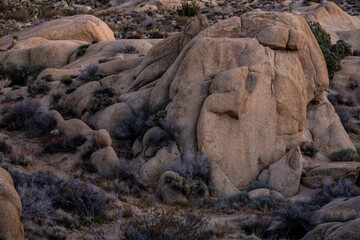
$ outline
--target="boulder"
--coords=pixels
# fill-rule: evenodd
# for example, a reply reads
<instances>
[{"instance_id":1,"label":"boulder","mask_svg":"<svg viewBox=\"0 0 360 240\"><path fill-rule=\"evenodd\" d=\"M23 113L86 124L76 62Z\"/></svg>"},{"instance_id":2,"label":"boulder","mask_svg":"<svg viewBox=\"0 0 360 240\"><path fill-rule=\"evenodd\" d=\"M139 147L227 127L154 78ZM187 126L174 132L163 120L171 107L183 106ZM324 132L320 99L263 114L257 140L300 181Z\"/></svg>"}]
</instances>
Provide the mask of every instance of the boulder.
<instances>
[{"instance_id":1,"label":"boulder","mask_svg":"<svg viewBox=\"0 0 360 240\"><path fill-rule=\"evenodd\" d=\"M140 12L156 11L155 12L158 10L157 6L153 5L145 5L141 7L137 10L135 11Z\"/></svg>"},{"instance_id":2,"label":"boulder","mask_svg":"<svg viewBox=\"0 0 360 240\"><path fill-rule=\"evenodd\" d=\"M142 146L143 144L143 155L146 157L152 157L156 154L158 150L169 143L169 137L167 132L159 127L153 127L147 131L143 137Z\"/></svg>"},{"instance_id":3,"label":"boulder","mask_svg":"<svg viewBox=\"0 0 360 240\"><path fill-rule=\"evenodd\" d=\"M313 216L314 218L314 222L318 225L323 223L332 222L346 222L353 219L360 218L360 197L354 197L352 198L342 198L336 199L332 201L324 206L319 210L315 211Z\"/></svg>"},{"instance_id":4,"label":"boulder","mask_svg":"<svg viewBox=\"0 0 360 240\"><path fill-rule=\"evenodd\" d=\"M320 164L318 164L311 168L306 170L301 179L302 184L307 187L312 188L317 188L322 186L326 183L332 182L336 181L340 179L346 178L351 179L355 184L358 179L360 171L360 162L323 162Z\"/></svg>"},{"instance_id":5,"label":"boulder","mask_svg":"<svg viewBox=\"0 0 360 240\"><path fill-rule=\"evenodd\" d=\"M79 118L84 114L87 110L88 105L93 96L93 92L101 87L101 84L97 81L92 81L82 85L74 91L68 95L65 99L60 102L60 106L61 105L65 108L73 109Z\"/></svg>"},{"instance_id":6,"label":"boulder","mask_svg":"<svg viewBox=\"0 0 360 240\"><path fill-rule=\"evenodd\" d=\"M338 116L335 112L334 108L331 104L326 97L322 96L318 102L309 104L307 107L306 124L306 129L310 132L308 141L313 143L314 147L319 150L320 153L328 157L334 152L349 148L355 150L355 147L343 127Z\"/></svg>"},{"instance_id":7,"label":"boulder","mask_svg":"<svg viewBox=\"0 0 360 240\"><path fill-rule=\"evenodd\" d=\"M289 38L289 32L290 32L288 28L277 26L271 26L266 28L259 33L258 32L257 38L259 42L260 43L265 46L267 46L273 49L285 49L288 44Z\"/></svg>"},{"instance_id":8,"label":"boulder","mask_svg":"<svg viewBox=\"0 0 360 240\"><path fill-rule=\"evenodd\" d=\"M4 201L0 200L0 239L13 240L23 240L24 238L24 230L18 214L18 212L14 205L7 201Z\"/></svg>"},{"instance_id":9,"label":"boulder","mask_svg":"<svg viewBox=\"0 0 360 240\"><path fill-rule=\"evenodd\" d=\"M101 130L96 131L94 138L96 144L99 149L109 146L111 146L112 142L111 138L108 132L104 129L99 129Z\"/></svg>"},{"instance_id":10,"label":"boulder","mask_svg":"<svg viewBox=\"0 0 360 240\"><path fill-rule=\"evenodd\" d=\"M162 199L165 204L186 204L189 198L204 198L208 197L209 192L206 186L202 181L185 178L174 172L170 171L167 171L162 174L158 183L156 191L156 195Z\"/></svg>"},{"instance_id":11,"label":"boulder","mask_svg":"<svg viewBox=\"0 0 360 240\"><path fill-rule=\"evenodd\" d=\"M118 167L119 167L119 161L116 153L112 147L108 146L98 150L91 155L90 160L91 163L94 168L101 174L105 174L112 170L113 170Z\"/></svg>"},{"instance_id":12,"label":"boulder","mask_svg":"<svg viewBox=\"0 0 360 240\"><path fill-rule=\"evenodd\" d=\"M96 129L104 129L108 131L110 135L111 136L115 136L116 134L117 125L123 121L125 121L134 117L134 114L132 110L128 104L124 103L116 103L100 111L99 111L92 115L88 113L85 114L82 118L82 120L92 126Z\"/></svg>"},{"instance_id":13,"label":"boulder","mask_svg":"<svg viewBox=\"0 0 360 240\"><path fill-rule=\"evenodd\" d=\"M41 24L14 34L18 36L20 41L33 37L41 37L50 40L76 40L83 41L89 43L95 40L100 41L113 40L115 39L112 31L104 22L97 18L93 16L89 15L76 15L74 16L66 17L44 22ZM4 48L11 44L12 40L12 35L8 35L0 39L0 47Z\"/></svg>"},{"instance_id":14,"label":"boulder","mask_svg":"<svg viewBox=\"0 0 360 240\"><path fill-rule=\"evenodd\" d=\"M35 47L24 48L16 49L9 51L4 60L4 64L13 63L20 66L35 66L40 65L49 68L59 68L64 66L68 64L71 56L75 53L81 44L82 45L86 43L81 41L67 40L54 40Z\"/></svg>"},{"instance_id":15,"label":"boulder","mask_svg":"<svg viewBox=\"0 0 360 240\"><path fill-rule=\"evenodd\" d=\"M142 180L146 182L150 182L157 181L160 177L166 170L169 165L174 162L178 162L181 161L181 156L177 146L176 143L173 142L167 146L164 147L159 150L154 157L150 158L147 162L142 165L139 173Z\"/></svg>"},{"instance_id":16,"label":"boulder","mask_svg":"<svg viewBox=\"0 0 360 240\"><path fill-rule=\"evenodd\" d=\"M3 179L0 178L0 201L5 201L11 203L15 208L19 218L21 215L22 207L20 198L17 192L12 185Z\"/></svg>"},{"instance_id":17,"label":"boulder","mask_svg":"<svg viewBox=\"0 0 360 240\"><path fill-rule=\"evenodd\" d=\"M318 225L315 229L306 234L302 239L303 240L316 240L320 239L327 240L334 240L343 239L352 240L356 240L359 238L360 234L360 218L357 218L357 219L343 223L335 222L327 223Z\"/></svg>"},{"instance_id":18,"label":"boulder","mask_svg":"<svg viewBox=\"0 0 360 240\"><path fill-rule=\"evenodd\" d=\"M268 185L273 189L283 194L287 198L295 195L298 191L300 183L301 175L303 170L302 161L303 161L300 149L299 147L296 147L291 150L283 157L278 161L265 170L259 175L258 179Z\"/></svg>"},{"instance_id":19,"label":"boulder","mask_svg":"<svg viewBox=\"0 0 360 240\"><path fill-rule=\"evenodd\" d=\"M257 198L262 197L270 196L270 190L265 188L259 188L261 189L256 189L248 192L247 195L251 201L252 200L253 200Z\"/></svg>"}]
</instances>

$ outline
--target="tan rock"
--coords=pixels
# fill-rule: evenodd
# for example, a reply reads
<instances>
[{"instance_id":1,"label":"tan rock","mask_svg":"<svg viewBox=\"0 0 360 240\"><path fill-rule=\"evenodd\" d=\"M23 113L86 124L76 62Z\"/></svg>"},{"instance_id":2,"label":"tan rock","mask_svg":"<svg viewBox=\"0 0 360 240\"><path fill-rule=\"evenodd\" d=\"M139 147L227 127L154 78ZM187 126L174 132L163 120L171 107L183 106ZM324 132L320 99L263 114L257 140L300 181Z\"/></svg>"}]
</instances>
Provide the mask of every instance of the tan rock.
<instances>
[{"instance_id":1,"label":"tan rock","mask_svg":"<svg viewBox=\"0 0 360 240\"><path fill-rule=\"evenodd\" d=\"M82 85L73 92L71 93L61 102L60 103L63 107L73 109L79 118L80 117L87 111L88 104L93 96L93 92L101 87L101 84L97 81L92 81Z\"/></svg>"},{"instance_id":2,"label":"tan rock","mask_svg":"<svg viewBox=\"0 0 360 240\"><path fill-rule=\"evenodd\" d=\"M156 11L155 12L158 10L157 6L153 5L145 5L141 7L137 10L135 11L140 12Z\"/></svg>"},{"instance_id":3,"label":"tan rock","mask_svg":"<svg viewBox=\"0 0 360 240\"><path fill-rule=\"evenodd\" d=\"M1 239L12 240L23 240L24 238L24 232L22 224L20 221L20 216L19 218L18 212L14 205L7 201L0 200L0 237Z\"/></svg>"},{"instance_id":4,"label":"tan rock","mask_svg":"<svg viewBox=\"0 0 360 240\"><path fill-rule=\"evenodd\" d=\"M85 123L82 120L74 118L72 119L67 120L60 122L58 122L56 127L58 128L60 132L66 136L73 138L74 137L80 135L85 137L89 135L93 130Z\"/></svg>"},{"instance_id":5,"label":"tan rock","mask_svg":"<svg viewBox=\"0 0 360 240\"><path fill-rule=\"evenodd\" d=\"M134 115L134 114L130 106L125 103L116 103L92 115L88 114L88 113L83 116L82 120L92 126L96 129L104 129L108 131L111 136L115 136L116 132L116 128L119 123L124 120L128 119Z\"/></svg>"},{"instance_id":6,"label":"tan rock","mask_svg":"<svg viewBox=\"0 0 360 240\"><path fill-rule=\"evenodd\" d=\"M308 187L313 188L317 188L322 186L326 183L336 181L342 178L348 178L355 182L357 181L360 171L360 162L324 162L317 165L311 169L307 169L307 170L303 175L301 179L302 184Z\"/></svg>"},{"instance_id":7,"label":"tan rock","mask_svg":"<svg viewBox=\"0 0 360 240\"><path fill-rule=\"evenodd\" d=\"M21 215L22 207L20 198L18 194L12 185L4 180L1 180L0 178L0 201L6 201L10 203L16 208L18 216L19 218Z\"/></svg>"},{"instance_id":8,"label":"tan rock","mask_svg":"<svg viewBox=\"0 0 360 240\"><path fill-rule=\"evenodd\" d=\"M338 116L335 112L334 108L331 104L326 97L322 97L319 103L314 104L310 104L307 108L306 123L306 128L310 131L311 135L311 139L307 139L313 142L314 146L318 149L320 153L328 157L334 152L349 148L355 150L355 148L349 137L343 127Z\"/></svg>"},{"instance_id":9,"label":"tan rock","mask_svg":"<svg viewBox=\"0 0 360 240\"><path fill-rule=\"evenodd\" d=\"M297 147L291 150L283 157L280 160L273 164L267 169L262 172L259 176L259 180L269 185L273 189L283 194L287 198L295 195L298 191L300 183L301 176L303 168L302 161L303 161L300 149L301 148Z\"/></svg>"},{"instance_id":10,"label":"tan rock","mask_svg":"<svg viewBox=\"0 0 360 240\"><path fill-rule=\"evenodd\" d=\"M358 238L360 234L360 218L357 218L357 219L343 223L335 222L327 223L319 225L313 230L306 234L304 238L301 239L303 240L319 240L317 239L332 240L343 239L354 240L358 239Z\"/></svg>"},{"instance_id":11,"label":"tan rock","mask_svg":"<svg viewBox=\"0 0 360 240\"><path fill-rule=\"evenodd\" d=\"M181 181L182 184L183 178L176 174L176 173L169 171L167 171L162 174L158 183L156 191L156 195L162 199L164 203L165 204L169 205L180 204L184 204L184 205L188 203L188 201L184 194L179 191L178 191L172 187L169 183L169 182L174 181Z\"/></svg>"},{"instance_id":12,"label":"tan rock","mask_svg":"<svg viewBox=\"0 0 360 240\"><path fill-rule=\"evenodd\" d=\"M289 39L289 29L284 27L276 26L271 26L266 28L259 33L258 32L257 38L262 45L267 46L273 49L285 49L288 43Z\"/></svg>"},{"instance_id":13,"label":"tan rock","mask_svg":"<svg viewBox=\"0 0 360 240\"><path fill-rule=\"evenodd\" d=\"M12 186L14 186L14 183L12 177L11 179L11 175L5 170L6 169L0 168L0 181L3 181L11 185Z\"/></svg>"},{"instance_id":14,"label":"tan rock","mask_svg":"<svg viewBox=\"0 0 360 240\"><path fill-rule=\"evenodd\" d=\"M111 138L108 132L104 129L99 129L101 130L96 131L94 138L96 144L98 148L103 148L109 146L111 146L112 142Z\"/></svg>"},{"instance_id":15,"label":"tan rock","mask_svg":"<svg viewBox=\"0 0 360 240\"><path fill-rule=\"evenodd\" d=\"M166 170L167 167L172 163L181 161L181 156L177 146L176 143L171 143L170 145L162 148L158 151L157 152L155 156L149 159L146 163L142 165L139 173L142 180L146 182L150 182L157 181Z\"/></svg>"},{"instance_id":16,"label":"tan rock","mask_svg":"<svg viewBox=\"0 0 360 240\"><path fill-rule=\"evenodd\" d=\"M257 198L262 197L270 196L270 190L265 188L259 188L261 189L256 189L249 192L247 194L250 200L253 200Z\"/></svg>"},{"instance_id":17,"label":"tan rock","mask_svg":"<svg viewBox=\"0 0 360 240\"><path fill-rule=\"evenodd\" d=\"M90 43L95 40L99 41L114 40L114 36L112 31L104 22L97 18L93 16L89 15L76 15L45 22L37 26L22 31L14 34L18 36L20 40L27 39L33 37L40 37L51 40L78 40ZM12 40L12 36L8 35L0 39L0 47L2 48L6 47L11 44Z\"/></svg>"},{"instance_id":18,"label":"tan rock","mask_svg":"<svg viewBox=\"0 0 360 240\"><path fill-rule=\"evenodd\" d=\"M360 197L355 197L353 198L342 198L336 199L327 204L320 209L314 212L314 220L317 225L328 222L335 222L340 220L344 222L358 218L360 218Z\"/></svg>"},{"instance_id":19,"label":"tan rock","mask_svg":"<svg viewBox=\"0 0 360 240\"><path fill-rule=\"evenodd\" d=\"M109 146L98 150L91 155L90 160L91 163L96 170L101 174L105 174L110 171L115 169L115 168L119 167L119 163L117 155L111 146Z\"/></svg>"}]
</instances>

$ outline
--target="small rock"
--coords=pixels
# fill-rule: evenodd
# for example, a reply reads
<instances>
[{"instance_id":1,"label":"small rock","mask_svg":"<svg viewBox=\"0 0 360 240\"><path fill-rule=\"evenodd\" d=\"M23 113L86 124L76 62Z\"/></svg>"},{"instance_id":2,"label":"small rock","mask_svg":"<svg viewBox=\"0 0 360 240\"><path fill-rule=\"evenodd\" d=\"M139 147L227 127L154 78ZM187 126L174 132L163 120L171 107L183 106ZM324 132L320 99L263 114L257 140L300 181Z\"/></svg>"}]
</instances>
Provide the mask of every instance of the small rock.
<instances>
[{"instance_id":1,"label":"small rock","mask_svg":"<svg viewBox=\"0 0 360 240\"><path fill-rule=\"evenodd\" d=\"M270 190L265 188L259 188L261 189L256 189L249 192L247 194L250 200L253 200L259 197L271 196L270 195Z\"/></svg>"}]
</instances>

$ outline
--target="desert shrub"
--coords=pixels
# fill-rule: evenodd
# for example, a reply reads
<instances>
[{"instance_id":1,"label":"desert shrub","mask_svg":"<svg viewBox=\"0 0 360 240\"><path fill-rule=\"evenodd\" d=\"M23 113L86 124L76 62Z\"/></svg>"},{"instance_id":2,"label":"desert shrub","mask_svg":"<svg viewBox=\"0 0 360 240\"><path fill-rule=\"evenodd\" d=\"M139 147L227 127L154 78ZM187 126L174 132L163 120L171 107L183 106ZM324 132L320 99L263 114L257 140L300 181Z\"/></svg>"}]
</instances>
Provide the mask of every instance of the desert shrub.
<instances>
[{"instance_id":1,"label":"desert shrub","mask_svg":"<svg viewBox=\"0 0 360 240\"><path fill-rule=\"evenodd\" d=\"M339 197L353 197L358 196L360 195L360 191L358 188L354 183L352 179L345 178L341 178L343 179L340 179L336 182L328 182L324 184L319 192L315 194L312 198L311 204L315 206L323 206L328 203L332 200Z\"/></svg>"},{"instance_id":2,"label":"desert shrub","mask_svg":"<svg viewBox=\"0 0 360 240\"><path fill-rule=\"evenodd\" d=\"M52 127L54 120L52 115L44 112L40 110L40 105L36 102L30 100L26 100L13 106L6 112L2 120L2 126L7 128L9 130L26 130L30 137L37 137L42 135L50 131Z\"/></svg>"},{"instance_id":3,"label":"desert shrub","mask_svg":"<svg viewBox=\"0 0 360 240\"><path fill-rule=\"evenodd\" d=\"M357 152L349 148L348 149L344 149L333 153L331 154L330 159L335 162L344 162L359 161L359 156Z\"/></svg>"},{"instance_id":4,"label":"desert shrub","mask_svg":"<svg viewBox=\"0 0 360 240\"><path fill-rule=\"evenodd\" d=\"M183 16L192 17L198 14L200 10L200 7L198 3L196 3L196 1L189 2L187 1L183 1L180 7L177 7L176 11L179 16Z\"/></svg>"},{"instance_id":5,"label":"desert shrub","mask_svg":"<svg viewBox=\"0 0 360 240\"><path fill-rule=\"evenodd\" d=\"M353 52L353 56L360 56L360 50L354 50Z\"/></svg>"},{"instance_id":6,"label":"desert shrub","mask_svg":"<svg viewBox=\"0 0 360 240\"><path fill-rule=\"evenodd\" d=\"M111 88L107 87L103 87L103 88L98 89L93 92L93 96L95 97L95 96L100 94L105 95L109 96L107 97L112 97L116 94L114 94L114 90Z\"/></svg>"},{"instance_id":7,"label":"desert shrub","mask_svg":"<svg viewBox=\"0 0 360 240\"><path fill-rule=\"evenodd\" d=\"M259 197L252 200L250 202L247 206L251 209L260 211L265 212L273 212L282 208L285 204L284 200L271 196L266 196L262 197Z\"/></svg>"},{"instance_id":8,"label":"desert shrub","mask_svg":"<svg viewBox=\"0 0 360 240\"><path fill-rule=\"evenodd\" d=\"M130 54L136 54L140 52L135 48L135 47L131 45L129 45L125 46L126 47L120 49L119 52L119 53Z\"/></svg>"},{"instance_id":9,"label":"desert shrub","mask_svg":"<svg viewBox=\"0 0 360 240\"><path fill-rule=\"evenodd\" d=\"M105 94L98 94L90 100L90 102L88 106L88 111L92 114L93 114L113 104L113 99L107 95Z\"/></svg>"},{"instance_id":10,"label":"desert shrub","mask_svg":"<svg viewBox=\"0 0 360 240\"><path fill-rule=\"evenodd\" d=\"M152 208L145 209L144 213L140 215L134 215L133 218L126 222L122 221L120 228L124 234L122 239L131 239L136 240L140 239L145 240L177 240L200 239L209 239L206 229L207 223L207 219L201 214L190 212L183 214L178 210L172 209L165 211L163 208Z\"/></svg>"},{"instance_id":11,"label":"desert shrub","mask_svg":"<svg viewBox=\"0 0 360 240\"><path fill-rule=\"evenodd\" d=\"M258 181L253 181L253 182L247 185L245 189L247 190L245 191L249 191L248 192L256 189L265 188L270 189L272 188L268 185L262 182Z\"/></svg>"},{"instance_id":12,"label":"desert shrub","mask_svg":"<svg viewBox=\"0 0 360 240\"><path fill-rule=\"evenodd\" d=\"M8 154L12 153L12 146L7 139L1 139L0 142L0 152L5 153L3 154Z\"/></svg>"},{"instance_id":13,"label":"desert shrub","mask_svg":"<svg viewBox=\"0 0 360 240\"><path fill-rule=\"evenodd\" d=\"M10 163L15 164L13 165L27 166L32 164L32 158L29 156L25 154L13 154L15 155L11 155L10 159Z\"/></svg>"},{"instance_id":14,"label":"desert shrub","mask_svg":"<svg viewBox=\"0 0 360 240\"><path fill-rule=\"evenodd\" d=\"M52 101L56 103L60 101L60 100L63 96L63 94L61 93L55 93L51 95L52 99Z\"/></svg>"},{"instance_id":15,"label":"desert shrub","mask_svg":"<svg viewBox=\"0 0 360 240\"><path fill-rule=\"evenodd\" d=\"M335 109L335 111L338 115L342 124L347 132L349 133L353 133L357 134L359 132L357 123L353 120L351 109L351 108L344 106L336 106Z\"/></svg>"},{"instance_id":16,"label":"desert shrub","mask_svg":"<svg viewBox=\"0 0 360 240\"><path fill-rule=\"evenodd\" d=\"M313 229L315 226L312 216L314 211L319 209L318 207L311 205L304 204L300 204L290 207L284 208L277 212L275 215L276 222L271 226L269 228L270 235L275 236L282 239L300 239L306 235L306 233Z\"/></svg>"},{"instance_id":17,"label":"desert shrub","mask_svg":"<svg viewBox=\"0 0 360 240\"><path fill-rule=\"evenodd\" d=\"M238 210L246 206L250 201L245 191L240 191L238 194L232 197L225 199L219 199L218 201L219 203L223 203L226 205L223 207L228 208Z\"/></svg>"},{"instance_id":18,"label":"desert shrub","mask_svg":"<svg viewBox=\"0 0 360 240\"><path fill-rule=\"evenodd\" d=\"M79 80L85 83L87 82L100 80L101 78L101 76L97 74L98 68L98 66L96 65L88 65L81 73L78 77Z\"/></svg>"},{"instance_id":19,"label":"desert shrub","mask_svg":"<svg viewBox=\"0 0 360 240\"><path fill-rule=\"evenodd\" d=\"M44 80L46 82L52 82L55 80L51 77L53 76L49 74L47 75L45 75L41 77L41 80Z\"/></svg>"},{"instance_id":20,"label":"desert shrub","mask_svg":"<svg viewBox=\"0 0 360 240\"><path fill-rule=\"evenodd\" d=\"M331 45L330 50L330 51L335 53L338 59L340 59L340 60L346 57L346 56L350 56L352 55L352 51L351 46L342 40L338 40L336 43L336 44Z\"/></svg>"},{"instance_id":21,"label":"desert shrub","mask_svg":"<svg viewBox=\"0 0 360 240\"><path fill-rule=\"evenodd\" d=\"M7 95L1 102L2 104L12 102L16 102L24 100L24 97L21 95Z\"/></svg>"},{"instance_id":22,"label":"desert shrub","mask_svg":"<svg viewBox=\"0 0 360 240\"><path fill-rule=\"evenodd\" d=\"M358 81L354 80L356 81L352 81L349 83L349 87L352 91L353 90L357 89L359 85Z\"/></svg>"},{"instance_id":23,"label":"desert shrub","mask_svg":"<svg viewBox=\"0 0 360 240\"><path fill-rule=\"evenodd\" d=\"M78 147L82 145L86 140L86 138L80 135L78 135L72 138L64 136L65 135L48 135L43 138L44 146L44 152L47 153L53 154L58 153L71 153L76 151Z\"/></svg>"},{"instance_id":24,"label":"desert shrub","mask_svg":"<svg viewBox=\"0 0 360 240\"><path fill-rule=\"evenodd\" d=\"M99 219L104 216L108 199L100 189L94 186L89 183L74 179L64 180L59 178L52 173L44 171L40 171L36 173L30 174L18 171L9 171L14 181L15 187L19 194L23 204L23 213L22 217L25 219L31 219L35 218L46 219L53 218L59 221L69 218L71 216L55 216L60 214L59 213L58 209L62 209L67 212L72 212L84 219L88 218L92 220Z\"/></svg>"},{"instance_id":25,"label":"desert shrub","mask_svg":"<svg viewBox=\"0 0 360 240\"><path fill-rule=\"evenodd\" d=\"M271 225L272 221L272 217L258 217L260 218L252 219L248 219L240 223L240 229L248 235L254 235L262 239L271 239L269 234L268 233L268 229Z\"/></svg>"},{"instance_id":26,"label":"desert shrub","mask_svg":"<svg viewBox=\"0 0 360 240\"><path fill-rule=\"evenodd\" d=\"M351 46L345 42L341 40L337 41L336 44L331 45L331 38L329 34L324 30L318 22L308 22L309 25L320 47L325 59L328 71L329 77L331 79L335 72L339 70L339 64L342 59L347 56L351 55L352 51L351 50Z\"/></svg>"},{"instance_id":27,"label":"desert shrub","mask_svg":"<svg viewBox=\"0 0 360 240\"><path fill-rule=\"evenodd\" d=\"M53 212L53 219L58 225L63 226L68 229L73 229L78 228L78 223L76 219L69 213L68 213L61 209L57 209L57 210Z\"/></svg>"},{"instance_id":28,"label":"desert shrub","mask_svg":"<svg viewBox=\"0 0 360 240\"><path fill-rule=\"evenodd\" d=\"M49 217L53 210L52 204L54 196L48 196L49 191L53 191L52 189L50 190L47 188L53 188L54 186L46 185L42 187L35 184L32 181L29 185L22 187L18 188L18 192L22 203L23 208L22 211L22 215L21 215L23 219L30 219L41 218L45 219Z\"/></svg>"},{"instance_id":29,"label":"desert shrub","mask_svg":"<svg viewBox=\"0 0 360 240\"><path fill-rule=\"evenodd\" d=\"M32 221L27 220L23 222L24 230L27 239L34 240L32 239L43 240L66 240L67 233L65 229L61 227L57 226L53 226L51 221L50 220L43 223L35 223Z\"/></svg>"},{"instance_id":30,"label":"desert shrub","mask_svg":"<svg viewBox=\"0 0 360 240\"><path fill-rule=\"evenodd\" d=\"M311 157L314 157L318 151L318 149L317 149L312 145L305 145L301 147L301 151L303 155L313 158Z\"/></svg>"},{"instance_id":31,"label":"desert shrub","mask_svg":"<svg viewBox=\"0 0 360 240\"><path fill-rule=\"evenodd\" d=\"M40 81L33 84L29 86L28 87L28 92L32 98L38 94L45 94L49 92L50 90L50 88L48 84L45 80L40 80Z\"/></svg>"},{"instance_id":32,"label":"desert shrub","mask_svg":"<svg viewBox=\"0 0 360 240\"><path fill-rule=\"evenodd\" d=\"M66 75L67 76L64 76L61 80L61 82L67 86L71 85L73 81L71 77Z\"/></svg>"},{"instance_id":33,"label":"desert shrub","mask_svg":"<svg viewBox=\"0 0 360 240\"><path fill-rule=\"evenodd\" d=\"M104 217L106 210L106 204L108 200L106 196L102 193L100 189L88 183L83 182L78 180L71 179L60 183L60 187L59 196L57 203L66 211L71 211L77 213L81 217L85 218L89 217L91 219Z\"/></svg>"},{"instance_id":34,"label":"desert shrub","mask_svg":"<svg viewBox=\"0 0 360 240\"><path fill-rule=\"evenodd\" d=\"M23 86L27 84L30 81L34 80L40 73L46 67L38 65L26 67L28 66L18 66L12 63L8 63L5 68L4 70L5 74L10 80L10 86L18 85Z\"/></svg>"},{"instance_id":35,"label":"desert shrub","mask_svg":"<svg viewBox=\"0 0 360 240\"><path fill-rule=\"evenodd\" d=\"M59 112L65 120L72 119L72 118L76 118L77 116L76 112L72 109L68 107L63 107L57 104L53 104L55 105L51 108L51 110L55 110Z\"/></svg>"},{"instance_id":36,"label":"desert shrub","mask_svg":"<svg viewBox=\"0 0 360 240\"><path fill-rule=\"evenodd\" d=\"M91 45L89 44L83 44L85 45L81 45L77 50L76 54L76 58L80 57L85 55L87 48Z\"/></svg>"},{"instance_id":37,"label":"desert shrub","mask_svg":"<svg viewBox=\"0 0 360 240\"><path fill-rule=\"evenodd\" d=\"M355 104L353 99L351 98L353 97L346 97L342 94L340 93L336 93L338 94L329 94L327 97L333 106L342 105L350 106L354 106Z\"/></svg>"},{"instance_id":38,"label":"desert shrub","mask_svg":"<svg viewBox=\"0 0 360 240\"><path fill-rule=\"evenodd\" d=\"M137 137L142 136L144 135L146 131L155 125L152 118L148 112L146 111L142 111L138 114L134 114L130 116L124 118L119 121L116 127L115 134L115 138L119 140L127 140L134 141Z\"/></svg>"},{"instance_id":39,"label":"desert shrub","mask_svg":"<svg viewBox=\"0 0 360 240\"><path fill-rule=\"evenodd\" d=\"M214 169L211 165L211 161L203 154L199 153L194 156L188 153L184 155L183 159L177 162L174 162L167 166L167 170L172 171L173 171L186 178L194 179L203 181L207 186L210 182L211 177L211 173Z\"/></svg>"}]
</instances>

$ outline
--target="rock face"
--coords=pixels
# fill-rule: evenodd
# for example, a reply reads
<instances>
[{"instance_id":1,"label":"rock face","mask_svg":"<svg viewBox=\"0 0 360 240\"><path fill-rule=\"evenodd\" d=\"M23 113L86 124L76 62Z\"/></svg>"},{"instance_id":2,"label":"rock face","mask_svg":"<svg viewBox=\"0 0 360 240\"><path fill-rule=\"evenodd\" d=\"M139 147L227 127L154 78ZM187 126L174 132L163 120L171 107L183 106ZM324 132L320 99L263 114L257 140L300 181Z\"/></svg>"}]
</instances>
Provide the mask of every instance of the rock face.
<instances>
[{"instance_id":1,"label":"rock face","mask_svg":"<svg viewBox=\"0 0 360 240\"><path fill-rule=\"evenodd\" d=\"M306 234L304 238L301 239L303 240L319 240L317 239L332 240L343 239L354 240L358 239L358 238L360 234L360 218L357 218L357 219L343 223L335 222L327 223L319 225L313 230Z\"/></svg>"},{"instance_id":2,"label":"rock face","mask_svg":"<svg viewBox=\"0 0 360 240\"><path fill-rule=\"evenodd\" d=\"M45 22L35 27L20 32L15 34L19 36L19 44L23 40L28 39L32 37L41 37L50 40L76 40L83 41L89 43L95 40L100 41L113 40L115 39L112 31L104 22L97 18L93 16L89 15L79 15L75 16L67 17L51 21ZM2 48L11 44L12 40L12 36L6 36L0 39L0 45Z\"/></svg>"},{"instance_id":3,"label":"rock face","mask_svg":"<svg viewBox=\"0 0 360 240\"><path fill-rule=\"evenodd\" d=\"M313 188L317 188L322 186L328 182L333 182L344 178L351 179L355 184L358 179L360 172L360 162L333 162L325 163L325 162L311 168L307 170L301 179L302 184L308 187Z\"/></svg>"},{"instance_id":4,"label":"rock face","mask_svg":"<svg viewBox=\"0 0 360 240\"><path fill-rule=\"evenodd\" d=\"M14 188L14 184L12 179L8 172L1 168L0 169L0 239L19 240L24 240L24 232L22 224L20 221L22 207L19 195Z\"/></svg>"},{"instance_id":5,"label":"rock face","mask_svg":"<svg viewBox=\"0 0 360 240\"><path fill-rule=\"evenodd\" d=\"M360 49L360 19L355 16L351 16L345 12L335 3L331 1L326 1L319 5L314 8L313 7L305 8L301 8L294 11L300 13L309 21L319 22L324 29L331 35L332 41L334 43L340 39L344 40L351 45L352 45L353 49Z\"/></svg>"},{"instance_id":6,"label":"rock face","mask_svg":"<svg viewBox=\"0 0 360 240\"><path fill-rule=\"evenodd\" d=\"M291 150L283 157L278 161L270 166L269 168L264 170L259 176L258 179L263 182L267 184L275 190L281 193L286 197L290 197L294 195L298 192L302 172L303 168L302 162L303 160L299 146Z\"/></svg>"},{"instance_id":7,"label":"rock face","mask_svg":"<svg viewBox=\"0 0 360 240\"><path fill-rule=\"evenodd\" d=\"M304 134L306 127L307 105L315 99L319 98L328 85L328 80L325 63L321 52L305 20L298 16L286 13L260 12L245 13L241 18L233 18L225 20L202 31L186 44L172 65L158 81L154 74L153 81L157 81L150 97L150 110L154 112L166 108L167 112L166 120L178 131L178 142L181 153L199 151L207 155L224 175L234 187L239 188L245 186L256 178L260 172L285 154L287 150L306 141ZM340 142L348 143L348 147L355 148L352 144L342 140L346 134L340 123L336 122L343 134L339 136ZM219 189L225 178L219 179L214 183L214 189ZM161 48L157 45L148 53L157 51ZM275 34L283 30L289 34ZM167 49L172 48L169 41ZM221 190L217 195L222 195Z\"/></svg>"}]
</instances>

